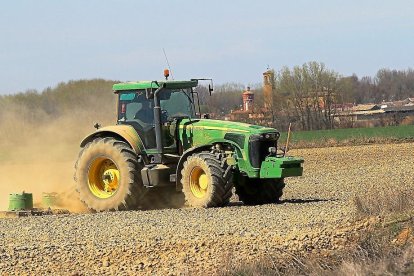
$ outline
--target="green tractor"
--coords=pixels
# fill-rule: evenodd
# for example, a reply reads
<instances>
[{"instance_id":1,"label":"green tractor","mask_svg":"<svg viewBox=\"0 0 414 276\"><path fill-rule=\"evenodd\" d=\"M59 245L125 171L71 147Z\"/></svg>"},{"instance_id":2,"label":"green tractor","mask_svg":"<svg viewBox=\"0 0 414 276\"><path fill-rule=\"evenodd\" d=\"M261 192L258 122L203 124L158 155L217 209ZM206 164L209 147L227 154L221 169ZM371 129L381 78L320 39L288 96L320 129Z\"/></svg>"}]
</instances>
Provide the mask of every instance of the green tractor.
<instances>
[{"instance_id":1,"label":"green tractor","mask_svg":"<svg viewBox=\"0 0 414 276\"><path fill-rule=\"evenodd\" d=\"M289 157L277 153L277 143L280 134L276 129L242 123L208 119L207 115L201 116L197 90L199 79L187 81L166 80L162 81L145 81L114 84L113 89L118 98L118 116L116 125L102 128L96 124L97 131L86 137L81 143L81 151L75 166L75 179L80 198L90 209L97 211L149 208L155 202L154 195L162 196L167 202L169 196L183 195L187 205L195 207L216 207L228 205L233 192L233 186L240 200L249 205L277 203L282 195L285 177L301 176L303 171L301 158ZM210 94L212 89L209 84Z\"/></svg>"}]
</instances>

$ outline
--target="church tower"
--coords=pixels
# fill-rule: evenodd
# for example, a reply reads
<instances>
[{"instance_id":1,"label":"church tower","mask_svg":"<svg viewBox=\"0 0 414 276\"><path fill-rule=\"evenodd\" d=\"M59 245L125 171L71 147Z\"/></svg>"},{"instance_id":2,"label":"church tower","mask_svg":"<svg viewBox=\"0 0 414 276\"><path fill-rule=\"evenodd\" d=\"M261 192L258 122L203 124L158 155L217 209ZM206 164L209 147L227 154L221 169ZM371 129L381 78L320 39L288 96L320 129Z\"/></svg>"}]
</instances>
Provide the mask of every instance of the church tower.
<instances>
[{"instance_id":1,"label":"church tower","mask_svg":"<svg viewBox=\"0 0 414 276\"><path fill-rule=\"evenodd\" d=\"M273 104L273 96L275 88L274 85L274 71L269 69L267 71L263 73L263 87L264 105L265 109L269 109L272 108Z\"/></svg>"},{"instance_id":2,"label":"church tower","mask_svg":"<svg viewBox=\"0 0 414 276\"><path fill-rule=\"evenodd\" d=\"M247 90L242 94L243 102L243 109L244 111L248 111L252 112L253 110L254 99L254 95L253 92L250 91L250 87L247 87Z\"/></svg>"}]
</instances>

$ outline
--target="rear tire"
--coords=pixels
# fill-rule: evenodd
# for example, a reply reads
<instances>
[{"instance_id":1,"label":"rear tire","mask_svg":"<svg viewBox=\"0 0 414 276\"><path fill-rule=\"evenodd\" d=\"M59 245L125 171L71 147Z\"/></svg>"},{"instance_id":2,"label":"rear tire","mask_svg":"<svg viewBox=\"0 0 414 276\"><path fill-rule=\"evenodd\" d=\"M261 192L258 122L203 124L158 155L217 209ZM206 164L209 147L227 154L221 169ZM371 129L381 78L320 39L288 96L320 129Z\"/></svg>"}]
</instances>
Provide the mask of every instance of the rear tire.
<instances>
[{"instance_id":1,"label":"rear tire","mask_svg":"<svg viewBox=\"0 0 414 276\"><path fill-rule=\"evenodd\" d=\"M89 208L96 211L125 210L137 208L144 194L144 190L140 174L140 167L136 155L127 143L111 138L98 138L89 143L83 148L75 165L75 179L80 198Z\"/></svg>"},{"instance_id":2,"label":"rear tire","mask_svg":"<svg viewBox=\"0 0 414 276\"><path fill-rule=\"evenodd\" d=\"M247 205L258 205L276 203L280 203L280 199L283 194L283 190L285 186L283 178L279 179L251 179L245 176L239 176L235 186L236 186L236 193L239 197L240 201Z\"/></svg>"},{"instance_id":3,"label":"rear tire","mask_svg":"<svg viewBox=\"0 0 414 276\"><path fill-rule=\"evenodd\" d=\"M203 207L203 208L224 206L228 204L232 195L233 184L231 180L231 168L227 165L225 161L211 153L203 152L188 157L183 166L181 184L182 182L183 191L187 204L193 207Z\"/></svg>"}]
</instances>

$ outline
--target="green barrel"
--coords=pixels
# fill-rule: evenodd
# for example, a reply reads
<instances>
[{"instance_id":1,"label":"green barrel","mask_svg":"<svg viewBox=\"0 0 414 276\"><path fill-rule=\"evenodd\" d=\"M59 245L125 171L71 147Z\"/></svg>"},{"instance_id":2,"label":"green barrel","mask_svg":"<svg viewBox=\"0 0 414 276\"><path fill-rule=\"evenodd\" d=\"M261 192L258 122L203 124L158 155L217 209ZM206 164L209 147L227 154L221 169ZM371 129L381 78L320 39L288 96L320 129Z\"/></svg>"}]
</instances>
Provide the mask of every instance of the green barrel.
<instances>
[{"instance_id":1,"label":"green barrel","mask_svg":"<svg viewBox=\"0 0 414 276\"><path fill-rule=\"evenodd\" d=\"M43 193L42 196L42 203L43 207L48 208L55 207L58 203L59 198L57 193Z\"/></svg>"},{"instance_id":2,"label":"green barrel","mask_svg":"<svg viewBox=\"0 0 414 276\"><path fill-rule=\"evenodd\" d=\"M9 197L9 206L8 210L11 211L29 210L33 209L33 197L31 193L27 193L23 192L22 194L10 194Z\"/></svg>"}]
</instances>

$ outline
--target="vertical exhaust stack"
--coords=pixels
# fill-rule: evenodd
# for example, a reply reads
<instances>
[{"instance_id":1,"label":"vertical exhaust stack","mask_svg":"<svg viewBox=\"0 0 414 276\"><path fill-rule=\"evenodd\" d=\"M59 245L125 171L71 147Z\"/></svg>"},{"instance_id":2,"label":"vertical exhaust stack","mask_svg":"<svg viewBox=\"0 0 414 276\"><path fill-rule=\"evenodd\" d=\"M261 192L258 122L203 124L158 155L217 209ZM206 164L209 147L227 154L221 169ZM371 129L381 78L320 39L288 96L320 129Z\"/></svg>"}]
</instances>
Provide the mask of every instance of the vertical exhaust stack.
<instances>
[{"instance_id":1,"label":"vertical exhaust stack","mask_svg":"<svg viewBox=\"0 0 414 276\"><path fill-rule=\"evenodd\" d=\"M157 154L155 154L154 159L154 163L157 164L161 164L162 162L163 150L162 139L161 118L161 113L160 100L158 96L159 93L166 87L165 83L157 89L154 93L154 121L156 138Z\"/></svg>"}]
</instances>

